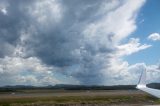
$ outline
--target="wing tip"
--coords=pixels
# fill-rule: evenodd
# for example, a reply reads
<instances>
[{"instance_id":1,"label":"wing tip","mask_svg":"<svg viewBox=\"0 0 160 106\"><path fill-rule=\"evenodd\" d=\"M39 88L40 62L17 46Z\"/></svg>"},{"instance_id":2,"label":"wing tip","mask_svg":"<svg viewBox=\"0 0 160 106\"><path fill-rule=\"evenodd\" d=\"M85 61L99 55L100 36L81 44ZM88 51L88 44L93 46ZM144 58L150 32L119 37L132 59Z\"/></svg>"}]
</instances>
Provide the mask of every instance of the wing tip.
<instances>
[{"instance_id":1,"label":"wing tip","mask_svg":"<svg viewBox=\"0 0 160 106\"><path fill-rule=\"evenodd\" d=\"M139 81L136 87L136 88L140 89L141 88L146 88L146 69L144 69L141 74Z\"/></svg>"}]
</instances>

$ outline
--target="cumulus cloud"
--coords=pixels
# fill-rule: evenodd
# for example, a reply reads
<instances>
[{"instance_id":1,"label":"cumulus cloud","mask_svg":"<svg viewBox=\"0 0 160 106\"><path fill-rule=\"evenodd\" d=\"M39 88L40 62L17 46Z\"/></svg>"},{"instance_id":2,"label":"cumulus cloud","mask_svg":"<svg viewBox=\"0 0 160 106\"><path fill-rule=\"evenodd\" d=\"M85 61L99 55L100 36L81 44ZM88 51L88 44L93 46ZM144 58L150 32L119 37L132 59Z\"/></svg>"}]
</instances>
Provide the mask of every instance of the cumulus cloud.
<instances>
[{"instance_id":1,"label":"cumulus cloud","mask_svg":"<svg viewBox=\"0 0 160 106\"><path fill-rule=\"evenodd\" d=\"M149 35L148 38L149 40L158 41L160 40L160 34L158 33L153 33Z\"/></svg>"},{"instance_id":2,"label":"cumulus cloud","mask_svg":"<svg viewBox=\"0 0 160 106\"><path fill-rule=\"evenodd\" d=\"M28 85L35 85L39 86L40 85L44 85L60 83L60 81L54 78L54 74L51 72L57 68L55 68L44 65L41 61L36 58L31 57L26 59L21 58L17 57L6 57L2 59L0 59L0 72L1 78L0 76L1 85L13 85L17 84Z\"/></svg>"},{"instance_id":3,"label":"cumulus cloud","mask_svg":"<svg viewBox=\"0 0 160 106\"><path fill-rule=\"evenodd\" d=\"M139 63L129 66L128 71L131 72L132 76L133 79L137 79L137 81L134 80L135 84L137 84L140 77L140 75L142 71L143 70L145 70L143 69L147 70L147 83L158 82L159 82L160 77L159 76L160 70L159 69L159 65L158 64L154 65L147 65L144 63Z\"/></svg>"},{"instance_id":4,"label":"cumulus cloud","mask_svg":"<svg viewBox=\"0 0 160 106\"><path fill-rule=\"evenodd\" d=\"M145 0L137 0L131 1L125 0L121 1L115 0L67 0L29 0L26 1L16 0L16 2L12 0L3 0L4 7L7 11L7 15L0 16L0 38L1 44L0 48L5 48L0 50L1 67L7 66L7 68L1 70L0 75L3 75L1 85L8 84L23 84L23 83L44 85L44 83L49 84L62 83L52 74L56 72L59 77L69 77L71 82L81 84L113 84L117 84L118 81L123 83L130 80L132 82L131 78L132 78L128 70L129 65L128 62L122 60L121 57L143 50L151 46L146 44L141 44L139 39L132 38L127 44L120 43L129 36L136 28L136 17L140 8L144 5ZM20 66L14 65L20 63L22 64Z\"/></svg>"},{"instance_id":5,"label":"cumulus cloud","mask_svg":"<svg viewBox=\"0 0 160 106\"><path fill-rule=\"evenodd\" d=\"M134 53L139 52L141 50L151 47L151 45L145 44L141 45L141 43L140 43L138 38L131 38L129 42L126 44L124 44L117 46L118 50L117 55L121 56L130 55Z\"/></svg>"}]
</instances>

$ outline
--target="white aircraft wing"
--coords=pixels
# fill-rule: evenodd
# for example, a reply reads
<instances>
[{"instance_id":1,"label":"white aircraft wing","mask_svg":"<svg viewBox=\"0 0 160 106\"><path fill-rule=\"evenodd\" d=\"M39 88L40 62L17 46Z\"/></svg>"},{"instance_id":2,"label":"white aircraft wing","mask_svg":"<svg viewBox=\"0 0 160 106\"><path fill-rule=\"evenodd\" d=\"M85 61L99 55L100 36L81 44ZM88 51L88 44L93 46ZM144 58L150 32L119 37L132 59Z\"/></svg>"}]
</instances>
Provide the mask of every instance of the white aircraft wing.
<instances>
[{"instance_id":1,"label":"white aircraft wing","mask_svg":"<svg viewBox=\"0 0 160 106\"><path fill-rule=\"evenodd\" d=\"M160 98L160 90L150 88L146 87L136 87L139 89L145 92L147 92L147 93L152 95L158 98Z\"/></svg>"},{"instance_id":2,"label":"white aircraft wing","mask_svg":"<svg viewBox=\"0 0 160 106\"><path fill-rule=\"evenodd\" d=\"M138 84L136 88L148 93L158 98L160 98L160 90L147 87L146 84L146 70L143 70Z\"/></svg>"}]
</instances>

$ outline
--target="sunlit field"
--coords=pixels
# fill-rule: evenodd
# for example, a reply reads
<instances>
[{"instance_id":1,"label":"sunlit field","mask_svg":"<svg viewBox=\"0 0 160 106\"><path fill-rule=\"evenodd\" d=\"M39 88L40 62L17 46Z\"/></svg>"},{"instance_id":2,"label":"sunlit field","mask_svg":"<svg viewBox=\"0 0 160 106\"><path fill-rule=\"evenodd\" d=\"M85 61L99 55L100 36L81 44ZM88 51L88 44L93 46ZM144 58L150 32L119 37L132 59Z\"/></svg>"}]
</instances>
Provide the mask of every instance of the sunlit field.
<instances>
[{"instance_id":1,"label":"sunlit field","mask_svg":"<svg viewBox=\"0 0 160 106\"><path fill-rule=\"evenodd\" d=\"M57 90L22 90L15 92L11 92L1 93L0 96L0 106L97 106L116 105L131 105L135 106L148 105L156 104L160 103L160 100L148 95L147 94L140 91L134 90L90 90L92 91L86 90L77 90L73 91Z\"/></svg>"}]
</instances>

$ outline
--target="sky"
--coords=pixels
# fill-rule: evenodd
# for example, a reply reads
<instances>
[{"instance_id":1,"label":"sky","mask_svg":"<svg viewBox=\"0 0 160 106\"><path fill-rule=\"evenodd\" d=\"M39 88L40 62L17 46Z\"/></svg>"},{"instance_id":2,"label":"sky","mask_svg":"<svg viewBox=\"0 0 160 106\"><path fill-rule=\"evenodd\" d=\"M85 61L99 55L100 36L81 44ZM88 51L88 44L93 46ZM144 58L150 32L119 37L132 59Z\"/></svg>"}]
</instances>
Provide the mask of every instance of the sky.
<instances>
[{"instance_id":1,"label":"sky","mask_svg":"<svg viewBox=\"0 0 160 106\"><path fill-rule=\"evenodd\" d=\"M1 0L0 3L0 86L11 85L25 85L42 86L59 84L96 85L116 85L137 84L142 70L147 69L147 79L148 83L153 82L160 82L160 76L158 71L160 71L160 19L159 11L160 9L160 0Z\"/></svg>"}]
</instances>

